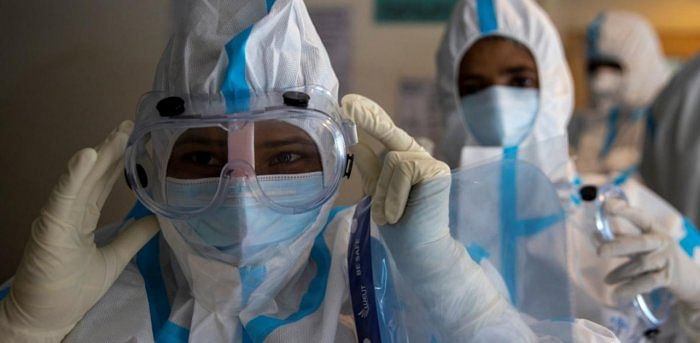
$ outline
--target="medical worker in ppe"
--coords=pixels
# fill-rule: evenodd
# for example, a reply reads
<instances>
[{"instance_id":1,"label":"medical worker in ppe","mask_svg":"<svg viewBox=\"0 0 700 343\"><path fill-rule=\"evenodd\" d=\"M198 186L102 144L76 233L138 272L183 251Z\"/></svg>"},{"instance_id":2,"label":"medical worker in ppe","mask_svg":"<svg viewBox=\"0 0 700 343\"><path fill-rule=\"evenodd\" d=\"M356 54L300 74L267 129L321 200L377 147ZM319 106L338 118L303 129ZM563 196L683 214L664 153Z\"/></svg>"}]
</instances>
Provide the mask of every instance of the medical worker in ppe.
<instances>
[{"instance_id":1,"label":"medical worker in ppe","mask_svg":"<svg viewBox=\"0 0 700 343\"><path fill-rule=\"evenodd\" d=\"M652 25L644 18L636 14L622 11L604 11L587 28L587 52L589 103L589 109L575 114L570 125L570 137L575 156L576 168L583 173L603 173L608 174L633 173L640 160L650 104L667 82L671 73L657 35Z\"/></svg>"},{"instance_id":2,"label":"medical worker in ppe","mask_svg":"<svg viewBox=\"0 0 700 343\"><path fill-rule=\"evenodd\" d=\"M626 195L629 205L621 200L608 202L606 212L610 216L619 236L612 242L594 244L593 231L585 217L579 190L584 183L606 183L607 178L578 177L572 162L560 163L567 160L567 124L572 111L573 95L572 82L558 33L543 10L532 0L462 0L456 6L438 54L439 86L445 113L462 119L467 146L460 152L461 165L468 166L493 158L512 159L526 158L545 172L561 191L560 196L567 211L567 240L568 260L561 266L571 277L574 288L572 299L574 316L592 320L611 328L622 341L640 341L657 332L660 341L680 341L697 339L700 298L700 268L693 258L699 241L678 212L652 192L634 180L620 179L609 187L616 187ZM649 328L630 303L635 294L646 293L662 287L674 295L672 317L662 326ZM520 152L527 150L528 157L521 156Z\"/></svg>"},{"instance_id":3,"label":"medical worker in ppe","mask_svg":"<svg viewBox=\"0 0 700 343\"><path fill-rule=\"evenodd\" d=\"M347 253L354 208L332 208L342 178L352 170L346 148L356 143L356 127L380 141L388 151L383 160L361 147L355 160L363 173L366 192L373 196L372 215L401 273L417 292L431 322L444 341L534 341L537 337L508 305L461 246L448 235L449 168L429 156L409 135L395 126L384 111L370 100L353 94L342 99L342 113L336 101L338 83L326 53L301 0L270 1L177 1L178 27L159 64L154 90L142 98L134 125L126 121L98 147L81 150L73 158L39 218L34 222L23 260L0 305L0 334L4 341L131 342L261 342L265 341L346 342L357 341L349 296ZM122 170L140 202L123 223L95 230L101 207Z\"/></svg>"},{"instance_id":4,"label":"medical worker in ppe","mask_svg":"<svg viewBox=\"0 0 700 343\"><path fill-rule=\"evenodd\" d=\"M652 106L652 113L650 129L646 140L644 152L640 170L642 178L646 184L676 207L694 223L700 223L700 177L697 173L699 169L698 159L700 146L698 139L697 128L700 121L700 100L697 95L700 94L700 54L685 65L661 93Z\"/></svg>"}]
</instances>

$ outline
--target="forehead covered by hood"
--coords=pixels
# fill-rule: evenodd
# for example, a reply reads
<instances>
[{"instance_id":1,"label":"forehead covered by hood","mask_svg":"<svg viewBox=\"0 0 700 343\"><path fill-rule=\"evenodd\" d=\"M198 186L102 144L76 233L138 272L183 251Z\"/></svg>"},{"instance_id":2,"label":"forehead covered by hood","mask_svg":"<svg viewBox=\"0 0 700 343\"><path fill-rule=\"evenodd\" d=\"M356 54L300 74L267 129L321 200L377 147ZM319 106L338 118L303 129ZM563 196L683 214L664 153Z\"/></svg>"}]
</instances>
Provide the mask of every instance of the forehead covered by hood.
<instances>
[{"instance_id":1,"label":"forehead covered by hood","mask_svg":"<svg viewBox=\"0 0 700 343\"><path fill-rule=\"evenodd\" d=\"M540 107L534 127L526 141L540 141L566 134L566 127L573 108L573 87L569 68L565 58L560 38L557 31L544 11L535 2L528 0L461 0L456 5L444 34L437 58L438 76L438 91L441 107L446 115L460 115L458 85L459 67L463 56L478 40L490 36L500 36L514 40L529 48L536 61L540 82ZM467 136L467 143L474 144L475 140Z\"/></svg>"},{"instance_id":2,"label":"forehead covered by hood","mask_svg":"<svg viewBox=\"0 0 700 343\"><path fill-rule=\"evenodd\" d=\"M600 14L589 26L587 30L587 57L589 61L613 61L619 63L623 68L624 83L622 96L627 105L635 107L647 106L655 97L668 80L670 76L670 71L663 52L658 35L652 25L643 17L633 13L621 11L607 11Z\"/></svg>"},{"instance_id":3,"label":"forehead covered by hood","mask_svg":"<svg viewBox=\"0 0 700 343\"><path fill-rule=\"evenodd\" d=\"M241 0L223 1L201 0L176 0L174 4L176 16L174 33L159 63L154 84L154 90L181 95L194 94L214 97L223 96L228 101L303 86L318 86L328 91L333 99L337 99L338 82L325 49L319 37L302 0Z\"/></svg>"}]
</instances>

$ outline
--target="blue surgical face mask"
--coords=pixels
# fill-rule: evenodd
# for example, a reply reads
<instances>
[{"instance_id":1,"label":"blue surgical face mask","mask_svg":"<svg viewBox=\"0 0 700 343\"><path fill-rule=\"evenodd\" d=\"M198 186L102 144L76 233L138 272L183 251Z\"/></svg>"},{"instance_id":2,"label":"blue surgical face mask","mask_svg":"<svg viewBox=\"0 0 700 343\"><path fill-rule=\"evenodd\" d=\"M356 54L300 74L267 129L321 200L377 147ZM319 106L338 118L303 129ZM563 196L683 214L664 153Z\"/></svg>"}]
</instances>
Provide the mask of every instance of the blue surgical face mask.
<instances>
[{"instance_id":1,"label":"blue surgical face mask","mask_svg":"<svg viewBox=\"0 0 700 343\"><path fill-rule=\"evenodd\" d=\"M510 147L519 145L532 130L539 107L539 89L521 88L502 86L493 86L477 93L463 97L461 101L463 115L470 130L480 144L486 146L499 146Z\"/></svg>"},{"instance_id":2,"label":"blue surgical face mask","mask_svg":"<svg viewBox=\"0 0 700 343\"><path fill-rule=\"evenodd\" d=\"M227 199L217 208L189 219L174 221L175 226L185 238L195 245L202 245L215 248L219 251L242 260L248 259L269 247L291 242L312 226L317 220L320 214L321 208L298 214L279 213L258 200L245 182L233 181L226 187ZM299 175L258 177L259 186L270 197L280 197L271 201L282 205L293 198L315 193L323 189L323 177L321 172ZM199 199L210 199L211 194L216 191L218 179L212 180L182 180L169 178L167 200L171 205L190 206Z\"/></svg>"}]
</instances>

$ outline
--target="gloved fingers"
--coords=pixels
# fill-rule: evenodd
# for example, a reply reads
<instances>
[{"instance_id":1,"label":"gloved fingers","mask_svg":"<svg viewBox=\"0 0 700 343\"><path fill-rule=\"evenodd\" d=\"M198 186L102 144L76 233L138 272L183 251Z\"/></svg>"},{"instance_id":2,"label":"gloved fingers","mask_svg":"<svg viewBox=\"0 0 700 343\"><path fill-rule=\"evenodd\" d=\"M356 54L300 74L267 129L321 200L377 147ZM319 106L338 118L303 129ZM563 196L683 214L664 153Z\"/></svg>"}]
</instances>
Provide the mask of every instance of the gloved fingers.
<instances>
[{"instance_id":1,"label":"gloved fingers","mask_svg":"<svg viewBox=\"0 0 700 343\"><path fill-rule=\"evenodd\" d=\"M145 244L157 234L160 229L157 220L155 216L148 216L130 224L109 244L100 250L113 268L108 272L111 274L106 276L106 282L110 283L114 281L122 271L126 265Z\"/></svg>"},{"instance_id":2,"label":"gloved fingers","mask_svg":"<svg viewBox=\"0 0 700 343\"><path fill-rule=\"evenodd\" d=\"M665 246L666 242L662 237L654 234L645 234L638 236L625 236L619 235L612 241L602 243L598 248L598 254L602 257L621 257L650 252L661 249Z\"/></svg>"},{"instance_id":3,"label":"gloved fingers","mask_svg":"<svg viewBox=\"0 0 700 343\"><path fill-rule=\"evenodd\" d=\"M130 135L133 130L134 124L131 120L125 120L120 123L117 127L110 132L101 143L94 148L98 152L101 150L113 140L113 136L121 132Z\"/></svg>"},{"instance_id":4,"label":"gloved fingers","mask_svg":"<svg viewBox=\"0 0 700 343\"><path fill-rule=\"evenodd\" d=\"M644 294L649 293L656 289L667 286L665 281L667 272L666 268L652 273L646 273L634 278L629 281L622 284L613 291L614 296L621 302L625 302L629 301L639 294Z\"/></svg>"},{"instance_id":5,"label":"gloved fingers","mask_svg":"<svg viewBox=\"0 0 700 343\"><path fill-rule=\"evenodd\" d=\"M404 191L392 188L392 179L394 179L398 164L405 160L410 159L425 158L426 152L409 152L389 151L384 157L384 165L377 181L377 187L372 198L372 216L377 225L384 225L388 223L386 216L387 194L397 191ZM395 185L394 187L399 187Z\"/></svg>"},{"instance_id":6,"label":"gloved fingers","mask_svg":"<svg viewBox=\"0 0 700 343\"><path fill-rule=\"evenodd\" d=\"M657 253L650 253L641 255L631 260L616 268L607 275L604 281L609 284L616 284L629 279L633 279L646 273L650 273L659 271L668 267L669 262L665 254Z\"/></svg>"},{"instance_id":7,"label":"gloved fingers","mask_svg":"<svg viewBox=\"0 0 700 343\"><path fill-rule=\"evenodd\" d=\"M105 184L106 186L103 190L99 195L95 201L96 206L101 209L104 205L108 197L113 189L115 184L119 180L123 177L124 165L124 159L120 158L108 176L105 180Z\"/></svg>"},{"instance_id":8,"label":"gloved fingers","mask_svg":"<svg viewBox=\"0 0 700 343\"><path fill-rule=\"evenodd\" d=\"M407 160L399 162L393 169L393 172L386 189L386 195L384 209L384 216L388 224L396 224L403 215L410 192L415 174L415 164L417 161Z\"/></svg>"},{"instance_id":9,"label":"gloved fingers","mask_svg":"<svg viewBox=\"0 0 700 343\"><path fill-rule=\"evenodd\" d=\"M124 166L124 159L122 153L117 159L112 161L112 164L107 167L106 171L96 183L94 188L90 194L87 203L92 208L100 212L107 198L111 192L117 180L123 176Z\"/></svg>"},{"instance_id":10,"label":"gloved fingers","mask_svg":"<svg viewBox=\"0 0 700 343\"><path fill-rule=\"evenodd\" d=\"M90 195L86 204L85 213L81 227L85 233L93 231L97 226L101 213L103 207L106 200L111 193L116 182L119 178L123 176L124 164L124 159L120 158L109 167L106 172L98 182Z\"/></svg>"},{"instance_id":11,"label":"gloved fingers","mask_svg":"<svg viewBox=\"0 0 700 343\"><path fill-rule=\"evenodd\" d=\"M445 175L449 175L449 167L445 164L435 160L427 153L421 153L406 152L398 154L403 156L399 163L395 166L392 178L389 182L387 189L385 211L385 216L389 224L395 224L400 220L405 211L411 191L415 185L423 183L438 176Z\"/></svg>"},{"instance_id":12,"label":"gloved fingers","mask_svg":"<svg viewBox=\"0 0 700 343\"><path fill-rule=\"evenodd\" d=\"M104 176L111 174L118 165L118 163L123 157L124 151L130 134L133 128L133 122L126 121L121 124L117 130L110 135L97 152L97 160L90 174L86 179L78 197L78 203L83 206L88 206L97 207L95 201L104 190L108 188L108 183ZM99 210L101 208L92 208L91 210Z\"/></svg>"},{"instance_id":13,"label":"gloved fingers","mask_svg":"<svg viewBox=\"0 0 700 343\"><path fill-rule=\"evenodd\" d=\"M381 172L381 160L373 150L367 145L361 142L350 148L354 156L356 164L360 171L363 181L363 188L365 194L370 196L374 195L376 189L377 181Z\"/></svg>"},{"instance_id":14,"label":"gloved fingers","mask_svg":"<svg viewBox=\"0 0 700 343\"><path fill-rule=\"evenodd\" d=\"M605 210L608 214L626 219L633 224L643 232L650 232L653 230L654 222L652 217L648 214L639 209L629 206L625 201L618 199L611 199L605 202Z\"/></svg>"},{"instance_id":15,"label":"gloved fingers","mask_svg":"<svg viewBox=\"0 0 700 343\"><path fill-rule=\"evenodd\" d=\"M394 173L394 169L400 158L397 152L390 152L385 155L384 160L372 199L372 206L371 210L373 219L377 225L386 225L387 223L385 212L387 187Z\"/></svg>"},{"instance_id":16,"label":"gloved fingers","mask_svg":"<svg viewBox=\"0 0 700 343\"><path fill-rule=\"evenodd\" d=\"M341 101L345 115L356 124L357 127L365 131L372 137L378 140L385 146L388 151L426 151L410 135L395 125L388 114L377 104L371 100L359 95L351 94L345 96Z\"/></svg>"},{"instance_id":17,"label":"gloved fingers","mask_svg":"<svg viewBox=\"0 0 700 343\"><path fill-rule=\"evenodd\" d=\"M86 148L75 153L68 163L67 172L60 177L58 184L54 187L49 200L45 208L45 213L61 221L65 222L69 221L71 211L81 188L93 167L97 159L97 154L93 148Z\"/></svg>"},{"instance_id":18,"label":"gloved fingers","mask_svg":"<svg viewBox=\"0 0 700 343\"><path fill-rule=\"evenodd\" d=\"M420 165L419 163L420 168L415 169L419 172L413 185L426 182L439 177L443 177L451 175L451 171L449 166L445 163L441 161L435 159L429 154L425 152L425 159L421 160Z\"/></svg>"},{"instance_id":19,"label":"gloved fingers","mask_svg":"<svg viewBox=\"0 0 700 343\"><path fill-rule=\"evenodd\" d=\"M612 216L608 216L608 220L610 224L610 228L615 236L630 235L639 235L645 233L637 225L622 217Z\"/></svg>"}]
</instances>

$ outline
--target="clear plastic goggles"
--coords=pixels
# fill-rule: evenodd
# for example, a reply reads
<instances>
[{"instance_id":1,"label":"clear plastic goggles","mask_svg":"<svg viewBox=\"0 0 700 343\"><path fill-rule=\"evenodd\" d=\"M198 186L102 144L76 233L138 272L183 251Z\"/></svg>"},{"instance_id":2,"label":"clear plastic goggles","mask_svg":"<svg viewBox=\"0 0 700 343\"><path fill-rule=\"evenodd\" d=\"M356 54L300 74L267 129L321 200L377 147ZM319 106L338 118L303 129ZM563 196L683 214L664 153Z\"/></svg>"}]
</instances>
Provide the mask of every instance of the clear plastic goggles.
<instances>
[{"instance_id":1,"label":"clear plastic goggles","mask_svg":"<svg viewBox=\"0 0 700 343\"><path fill-rule=\"evenodd\" d=\"M279 212L286 213L303 213L320 206L336 193L343 176L348 175L352 166L346 152L348 146L356 143L357 137L354 124L340 119L338 107L328 93L316 88L306 88L254 97L240 97L235 102L220 96L174 96L162 93L149 93L143 98L139 107L139 120L126 149L126 180L141 202L155 213L172 218L184 218L203 213L223 205L230 207L241 206L252 197Z\"/></svg>"}]
</instances>

